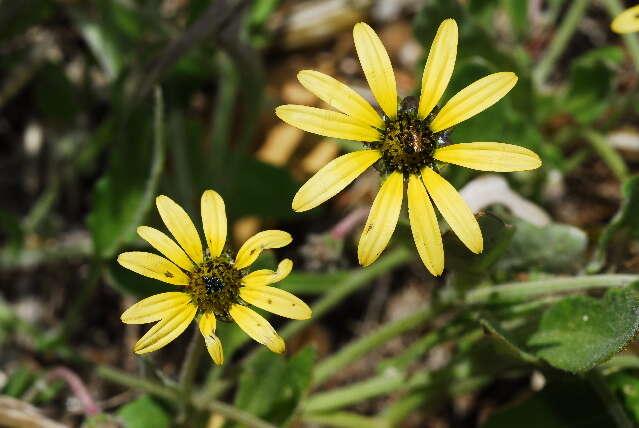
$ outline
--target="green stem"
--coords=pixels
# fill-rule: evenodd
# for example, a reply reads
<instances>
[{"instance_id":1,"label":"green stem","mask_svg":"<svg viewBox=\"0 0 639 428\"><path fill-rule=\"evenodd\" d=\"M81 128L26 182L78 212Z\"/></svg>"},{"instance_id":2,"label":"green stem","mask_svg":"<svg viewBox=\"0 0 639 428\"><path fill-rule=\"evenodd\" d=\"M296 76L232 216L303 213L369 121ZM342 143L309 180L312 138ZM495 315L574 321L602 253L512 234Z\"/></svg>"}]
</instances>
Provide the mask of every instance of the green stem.
<instances>
[{"instance_id":1,"label":"green stem","mask_svg":"<svg viewBox=\"0 0 639 428\"><path fill-rule=\"evenodd\" d=\"M155 382L139 378L128 373L109 366L101 365L96 368L97 375L115 383L159 397L166 399L173 402L180 401L180 392L176 389L161 385ZM251 428L276 428L276 427L242 410L230 405L214 400L210 400L205 403L197 402L192 399L190 403L200 410L207 410L211 412L216 412L238 423L243 424Z\"/></svg>"},{"instance_id":2,"label":"green stem","mask_svg":"<svg viewBox=\"0 0 639 428\"><path fill-rule=\"evenodd\" d=\"M595 390L606 407L609 413L615 421L618 428L631 428L635 426L630 420L618 398L614 394L607 383L605 378L599 369L594 369L587 373L586 378Z\"/></svg>"},{"instance_id":3,"label":"green stem","mask_svg":"<svg viewBox=\"0 0 639 428\"><path fill-rule=\"evenodd\" d=\"M343 348L335 355L326 359L315 368L313 382L314 386L319 385L340 369L359 357L365 354L407 330L411 329L428 320L438 313L430 304L426 305L414 313L396 321L386 324L374 332L352 342Z\"/></svg>"},{"instance_id":4,"label":"green stem","mask_svg":"<svg viewBox=\"0 0 639 428\"><path fill-rule=\"evenodd\" d=\"M538 87L542 86L550 73L554 65L561 55L567 46L578 25L582 20L590 0L574 0L571 5L558 30L539 63L533 72L533 79Z\"/></svg>"},{"instance_id":5,"label":"green stem","mask_svg":"<svg viewBox=\"0 0 639 428\"><path fill-rule=\"evenodd\" d=\"M623 274L605 274L603 275L594 275L565 278L556 278L520 283L511 283L475 289L467 293L464 300L468 304L478 304L491 303L503 299L516 299L546 294L564 292L583 290L594 288L602 288L621 287L639 279L639 275Z\"/></svg>"},{"instance_id":6,"label":"green stem","mask_svg":"<svg viewBox=\"0 0 639 428\"><path fill-rule=\"evenodd\" d=\"M388 422L378 417L369 417L350 412L335 412L328 414L322 414L318 413L314 414L308 414L304 415L304 420L318 426L326 427L328 426L342 428L360 428L364 427L371 428L391 428Z\"/></svg>"},{"instance_id":7,"label":"green stem","mask_svg":"<svg viewBox=\"0 0 639 428\"><path fill-rule=\"evenodd\" d=\"M622 156L611 146L606 138L601 134L591 129L588 129L584 131L583 135L595 151L608 166L621 182L624 182L628 177L628 169Z\"/></svg>"},{"instance_id":8,"label":"green stem","mask_svg":"<svg viewBox=\"0 0 639 428\"><path fill-rule=\"evenodd\" d=\"M193 382L195 378L204 346L202 334L200 332L198 327L194 325L194 330L192 338L189 344L185 358L181 369L180 378L180 390L184 401L188 401L192 388Z\"/></svg>"},{"instance_id":9,"label":"green stem","mask_svg":"<svg viewBox=\"0 0 639 428\"><path fill-rule=\"evenodd\" d=\"M220 69L220 77L215 104L212 115L213 130L211 138L210 157L211 165L215 166L215 170L221 170L224 165L224 160L227 154L231 128L233 122L232 117L235 107L238 89L238 82L237 69L225 54L220 53L218 62Z\"/></svg>"},{"instance_id":10,"label":"green stem","mask_svg":"<svg viewBox=\"0 0 639 428\"><path fill-rule=\"evenodd\" d=\"M633 62L636 69L639 71L639 37L635 34L623 34L622 37L628 49ZM625 8L623 4L620 0L604 0L604 4L608 10L611 17L613 19L622 12Z\"/></svg>"}]
</instances>

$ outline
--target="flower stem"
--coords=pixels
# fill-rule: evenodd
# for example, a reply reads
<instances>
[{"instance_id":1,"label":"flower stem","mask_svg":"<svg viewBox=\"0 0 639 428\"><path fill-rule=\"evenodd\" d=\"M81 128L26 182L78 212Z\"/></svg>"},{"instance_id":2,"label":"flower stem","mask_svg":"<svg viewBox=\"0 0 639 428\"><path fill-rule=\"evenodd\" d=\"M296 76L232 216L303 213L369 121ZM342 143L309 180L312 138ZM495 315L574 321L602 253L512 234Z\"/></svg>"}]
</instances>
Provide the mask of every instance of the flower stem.
<instances>
[{"instance_id":1,"label":"flower stem","mask_svg":"<svg viewBox=\"0 0 639 428\"><path fill-rule=\"evenodd\" d=\"M583 134L583 135L597 154L602 159L622 183L628 178L628 169L623 158L610 144L605 137L605 136L591 129L586 129Z\"/></svg>"},{"instance_id":2,"label":"flower stem","mask_svg":"<svg viewBox=\"0 0 639 428\"><path fill-rule=\"evenodd\" d=\"M582 20L584 14L589 3L589 0L574 0L571 5L558 30L548 47L544 55L533 72L533 79L537 87L541 87L550 73L554 65L561 55L567 46L578 25Z\"/></svg>"},{"instance_id":3,"label":"flower stem","mask_svg":"<svg viewBox=\"0 0 639 428\"><path fill-rule=\"evenodd\" d=\"M592 288L602 288L621 287L639 279L639 275L623 274L605 274L603 275L592 275L562 278L553 278L542 280L519 283L510 283L487 287L479 288L469 291L464 298L466 304L482 304L505 299L514 299L546 294L553 293L584 290Z\"/></svg>"},{"instance_id":4,"label":"flower stem","mask_svg":"<svg viewBox=\"0 0 639 428\"><path fill-rule=\"evenodd\" d=\"M187 400L191 392L194 379L196 375L202 353L204 347L203 338L197 326L195 324L193 335L189 344L186 355L181 370L179 383L182 396L184 400Z\"/></svg>"},{"instance_id":5,"label":"flower stem","mask_svg":"<svg viewBox=\"0 0 639 428\"><path fill-rule=\"evenodd\" d=\"M615 395L612 392L604 376L599 369L593 369L587 373L586 377L590 384L595 390L603 403L614 420L618 428L631 428L636 425L631 422L622 405Z\"/></svg>"},{"instance_id":6,"label":"flower stem","mask_svg":"<svg viewBox=\"0 0 639 428\"><path fill-rule=\"evenodd\" d=\"M623 34L622 37L628 49L630 55L634 64L635 68L639 71L639 37L635 34ZM624 10L624 6L620 0L604 0L603 2L608 10L610 15L613 19Z\"/></svg>"}]
</instances>

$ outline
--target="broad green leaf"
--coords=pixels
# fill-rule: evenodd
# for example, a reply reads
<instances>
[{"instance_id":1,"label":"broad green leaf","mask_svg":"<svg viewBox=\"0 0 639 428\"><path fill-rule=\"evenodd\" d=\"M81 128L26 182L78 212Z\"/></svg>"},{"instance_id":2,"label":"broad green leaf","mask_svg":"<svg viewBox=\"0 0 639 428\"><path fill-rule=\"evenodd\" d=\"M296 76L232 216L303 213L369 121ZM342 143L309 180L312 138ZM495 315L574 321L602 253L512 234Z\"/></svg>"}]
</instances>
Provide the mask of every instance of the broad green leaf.
<instances>
[{"instance_id":1,"label":"broad green leaf","mask_svg":"<svg viewBox=\"0 0 639 428\"><path fill-rule=\"evenodd\" d=\"M548 309L543 315L535 333L528 339L526 345L529 350L555 367L572 372L581 372L586 371L607 360L615 354L625 348L639 330L639 313L637 295L633 288L637 282L622 289L610 289L601 300L586 296L573 296L565 298Z\"/></svg>"},{"instance_id":2,"label":"broad green leaf","mask_svg":"<svg viewBox=\"0 0 639 428\"><path fill-rule=\"evenodd\" d=\"M500 322L495 319L489 312L482 312L479 317L480 323L485 330L485 331L505 345L513 353L522 360L532 364L539 364L540 360L538 357L528 352L516 344L517 340L512 331L510 331L503 327Z\"/></svg>"},{"instance_id":3,"label":"broad green leaf","mask_svg":"<svg viewBox=\"0 0 639 428\"><path fill-rule=\"evenodd\" d=\"M602 269L606 263L608 248L616 239L624 240L629 239L636 239L639 235L639 201L639 176L635 176L626 181L623 186L623 192L624 198L619 210L604 230L599 239L593 260L588 267L588 272L596 272Z\"/></svg>"},{"instance_id":4,"label":"broad green leaf","mask_svg":"<svg viewBox=\"0 0 639 428\"><path fill-rule=\"evenodd\" d=\"M156 96L154 120L148 120L144 113L130 118L125 129L119 128L123 135L117 135L116 127L110 137L117 139L112 152L109 170L97 183L93 195L93 207L87 218L87 222L92 234L96 254L103 259L111 258L127 241L134 237L136 228L141 224L152 205L155 197L164 165L165 149L163 130L162 100L159 91ZM154 122L156 131L151 134L150 129ZM101 137L107 138L108 134Z\"/></svg>"},{"instance_id":5,"label":"broad green leaf","mask_svg":"<svg viewBox=\"0 0 639 428\"><path fill-rule=\"evenodd\" d=\"M123 423L123 428L167 428L171 426L171 420L170 416L159 403L149 396L144 395L134 400L119 408L116 414Z\"/></svg>"},{"instance_id":6,"label":"broad green leaf","mask_svg":"<svg viewBox=\"0 0 639 428\"><path fill-rule=\"evenodd\" d=\"M510 246L497 263L497 269L512 273L517 272L540 271L559 273L572 273L579 269L583 261L587 244L587 236L585 232L573 226L553 223L542 227L538 227L522 220L512 219L517 229Z\"/></svg>"},{"instance_id":7,"label":"broad green leaf","mask_svg":"<svg viewBox=\"0 0 639 428\"><path fill-rule=\"evenodd\" d=\"M239 380L239 386L235 398L235 405L267 420L279 427L285 426L310 383L315 354L313 348L307 347L288 360L278 355L265 351L260 353L249 365L245 366Z\"/></svg>"},{"instance_id":8,"label":"broad green leaf","mask_svg":"<svg viewBox=\"0 0 639 428\"><path fill-rule=\"evenodd\" d=\"M22 395L36 379L36 375L29 369L21 366L11 373L4 386L1 390L3 395L11 396L19 399Z\"/></svg>"},{"instance_id":9,"label":"broad green leaf","mask_svg":"<svg viewBox=\"0 0 639 428\"><path fill-rule=\"evenodd\" d=\"M553 382L548 385L540 392L521 402L518 402L492 413L481 428L565 428L569 427L590 428L613 427L617 426L598 396L585 381L574 380Z\"/></svg>"}]
</instances>

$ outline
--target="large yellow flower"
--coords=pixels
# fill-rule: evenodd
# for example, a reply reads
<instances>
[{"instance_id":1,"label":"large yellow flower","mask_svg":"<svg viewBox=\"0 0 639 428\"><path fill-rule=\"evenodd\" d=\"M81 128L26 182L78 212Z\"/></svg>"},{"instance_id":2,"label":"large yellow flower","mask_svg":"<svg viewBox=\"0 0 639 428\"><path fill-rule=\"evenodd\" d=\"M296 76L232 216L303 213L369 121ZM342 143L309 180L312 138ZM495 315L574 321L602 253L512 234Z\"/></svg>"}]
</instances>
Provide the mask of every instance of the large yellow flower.
<instances>
[{"instance_id":1,"label":"large yellow flower","mask_svg":"<svg viewBox=\"0 0 639 428\"><path fill-rule=\"evenodd\" d=\"M621 13L615 18L611 24L611 28L614 32L622 34L635 32L639 31L639 5L635 6L627 9Z\"/></svg>"},{"instance_id":2,"label":"large yellow flower","mask_svg":"<svg viewBox=\"0 0 639 428\"><path fill-rule=\"evenodd\" d=\"M299 105L284 105L276 109L277 116L287 123L306 131L330 137L364 142L369 149L346 154L330 162L306 182L295 195L292 206L295 211L306 211L319 205L342 190L372 164L387 177L374 201L358 247L359 263L366 266L374 262L386 247L394 231L402 206L404 182L407 182L408 211L413 237L422 260L432 274L441 275L444 265L443 247L437 219L431 200L460 239L472 252L479 253L483 248L482 234L474 215L454 187L438 174L435 161L446 162L483 171L522 171L540 167L541 161L535 153L519 146L493 142L475 142L449 145L449 134L452 127L490 107L510 91L517 81L516 74L509 72L494 73L471 84L452 97L440 110L437 106L449 82L455 63L458 38L458 29L455 20L447 19L440 26L433 42L423 74L420 98L407 97L398 105L395 78L389 57L376 33L365 23L356 23L353 33L356 50L366 78L374 96L383 112L382 116L355 91L331 77L315 71L302 70L297 76L302 85L325 102L344 113Z\"/></svg>"},{"instance_id":3,"label":"large yellow flower","mask_svg":"<svg viewBox=\"0 0 639 428\"><path fill-rule=\"evenodd\" d=\"M209 353L216 364L223 364L222 344L215 334L217 319L236 322L250 337L277 353L283 353L286 345L267 320L246 305L249 304L282 316L294 319L306 319L311 317L311 310L302 300L287 292L269 285L286 278L292 268L292 261L286 258L279 263L277 271L263 269L248 273L247 269L258 257L264 249L284 247L293 241L289 233L277 230L269 230L258 233L246 241L233 259L225 248L227 225L224 201L214 190L206 190L201 197L201 215L208 251L203 250L199 234L187 213L171 199L160 195L155 201L162 220L177 242L158 230L146 226L138 227L138 234L167 258L148 252L127 252L119 255L118 262L124 267L142 275L182 287L183 291L161 293L142 300L125 311L121 317L123 323L134 324L157 322L134 346L134 351L139 354L155 351L172 341L184 331L195 317L199 315L199 328L204 338Z\"/></svg>"}]
</instances>

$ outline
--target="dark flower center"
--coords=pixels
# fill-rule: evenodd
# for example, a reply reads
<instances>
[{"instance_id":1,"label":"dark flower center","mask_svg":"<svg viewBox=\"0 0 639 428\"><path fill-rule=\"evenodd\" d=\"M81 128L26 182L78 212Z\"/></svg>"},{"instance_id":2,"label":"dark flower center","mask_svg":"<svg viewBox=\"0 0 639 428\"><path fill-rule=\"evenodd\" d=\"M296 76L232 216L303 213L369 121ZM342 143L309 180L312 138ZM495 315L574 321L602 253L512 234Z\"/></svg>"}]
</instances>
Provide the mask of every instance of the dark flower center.
<instances>
[{"instance_id":1,"label":"dark flower center","mask_svg":"<svg viewBox=\"0 0 639 428\"><path fill-rule=\"evenodd\" d=\"M405 98L401 103L396 118L392 119L385 117L381 140L369 144L370 148L379 150L382 154L380 161L376 164L376 168L385 175L397 171L405 175L414 174L419 174L424 167L434 167L434 155L436 148L449 144L450 129L436 133L431 130L430 124L439 110L437 107L423 120L418 117L418 101L416 97L410 96Z\"/></svg>"},{"instance_id":2,"label":"dark flower center","mask_svg":"<svg viewBox=\"0 0 639 428\"><path fill-rule=\"evenodd\" d=\"M186 291L190 294L192 301L198 308L201 312L210 312L214 313L217 319L224 321L230 321L229 310L232 304L242 303L239 292L241 286L242 272L234 267L231 259L228 255L224 254L219 257L213 258L206 256L204 262L198 266L190 275L190 279L189 283L186 287Z\"/></svg>"}]
</instances>

